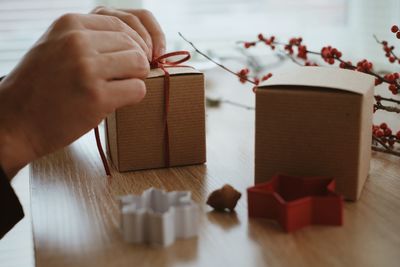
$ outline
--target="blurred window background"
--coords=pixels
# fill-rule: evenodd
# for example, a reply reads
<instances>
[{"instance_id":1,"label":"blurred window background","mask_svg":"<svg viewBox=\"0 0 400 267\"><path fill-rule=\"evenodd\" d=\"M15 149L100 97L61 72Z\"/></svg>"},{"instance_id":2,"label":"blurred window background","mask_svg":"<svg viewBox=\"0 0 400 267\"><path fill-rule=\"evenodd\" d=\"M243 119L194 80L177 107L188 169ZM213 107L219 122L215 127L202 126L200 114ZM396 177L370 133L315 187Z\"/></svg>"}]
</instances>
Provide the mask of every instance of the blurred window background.
<instances>
[{"instance_id":1,"label":"blurred window background","mask_svg":"<svg viewBox=\"0 0 400 267\"><path fill-rule=\"evenodd\" d=\"M400 23L400 0L394 0L245 0L127 0L0 0L0 74L8 73L23 55L54 19L66 12L89 12L95 5L106 5L116 7L146 8L152 11L161 23L167 35L169 50L188 48L178 36L177 32L181 32L203 48L209 50L216 54L228 55L234 53L236 40L252 40L260 31L266 35L273 34L282 39L302 35L309 48L319 49L322 45L331 44L341 49L351 57L355 59L368 56L369 59L385 64L380 47L373 42L372 34L377 34L380 38L389 39L393 38L389 32L390 26L395 23Z\"/></svg>"}]
</instances>

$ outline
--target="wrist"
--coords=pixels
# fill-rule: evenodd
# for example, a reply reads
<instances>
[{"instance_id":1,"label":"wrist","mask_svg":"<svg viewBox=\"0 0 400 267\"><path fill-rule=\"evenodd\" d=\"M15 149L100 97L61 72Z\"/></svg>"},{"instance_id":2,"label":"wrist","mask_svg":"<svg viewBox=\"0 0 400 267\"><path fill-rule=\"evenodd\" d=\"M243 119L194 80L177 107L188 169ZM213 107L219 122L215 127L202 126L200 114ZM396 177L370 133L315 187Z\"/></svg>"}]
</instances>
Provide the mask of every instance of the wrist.
<instances>
[{"instance_id":1,"label":"wrist","mask_svg":"<svg viewBox=\"0 0 400 267\"><path fill-rule=\"evenodd\" d=\"M21 127L23 124L17 117L14 111L11 103L8 99L6 91L7 91L4 87L4 82L0 82L0 165L7 176L11 180L14 175L22 168L32 160L35 159L34 153L29 152L29 146Z\"/></svg>"},{"instance_id":2,"label":"wrist","mask_svg":"<svg viewBox=\"0 0 400 267\"><path fill-rule=\"evenodd\" d=\"M4 172L10 180L20 169L24 167L27 163L21 156L23 155L18 155L18 150L15 150L16 146L13 143L12 139L5 135L0 133L0 165Z\"/></svg>"}]
</instances>

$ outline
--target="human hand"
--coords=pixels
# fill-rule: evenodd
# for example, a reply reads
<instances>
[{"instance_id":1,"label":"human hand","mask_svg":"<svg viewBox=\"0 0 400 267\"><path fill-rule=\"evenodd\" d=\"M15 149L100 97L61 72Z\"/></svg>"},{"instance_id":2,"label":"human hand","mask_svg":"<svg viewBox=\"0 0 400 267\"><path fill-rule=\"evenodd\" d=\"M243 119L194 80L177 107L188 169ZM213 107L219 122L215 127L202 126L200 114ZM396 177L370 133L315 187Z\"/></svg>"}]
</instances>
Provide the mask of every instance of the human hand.
<instances>
[{"instance_id":1,"label":"human hand","mask_svg":"<svg viewBox=\"0 0 400 267\"><path fill-rule=\"evenodd\" d=\"M124 22L139 34L145 42L150 52L149 57L149 61L158 57L164 54L166 49L166 45L165 36L159 24L151 12L147 10L141 9L133 10L135 9L116 9L108 8L103 6L99 6L94 9L91 13L111 16L115 16Z\"/></svg>"},{"instance_id":2,"label":"human hand","mask_svg":"<svg viewBox=\"0 0 400 267\"><path fill-rule=\"evenodd\" d=\"M67 14L58 19L38 41L9 75L0 84L0 164L8 176L12 177L18 170L31 161L69 144L100 123L103 118L117 108L138 102L144 97L146 90L143 79L147 77L149 70L148 58L150 54L148 46L140 35L117 17L92 14Z\"/></svg>"}]
</instances>

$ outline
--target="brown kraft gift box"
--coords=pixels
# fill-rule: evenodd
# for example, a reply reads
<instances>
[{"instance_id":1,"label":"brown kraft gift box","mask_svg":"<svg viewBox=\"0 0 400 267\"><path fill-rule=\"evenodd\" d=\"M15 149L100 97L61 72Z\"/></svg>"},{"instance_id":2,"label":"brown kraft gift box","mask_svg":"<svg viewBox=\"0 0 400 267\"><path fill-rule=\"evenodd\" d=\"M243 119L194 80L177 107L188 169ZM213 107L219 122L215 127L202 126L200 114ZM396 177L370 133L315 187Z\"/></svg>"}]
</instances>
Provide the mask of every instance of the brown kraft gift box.
<instances>
[{"instance_id":1,"label":"brown kraft gift box","mask_svg":"<svg viewBox=\"0 0 400 267\"><path fill-rule=\"evenodd\" d=\"M204 163L206 159L205 122L204 87L204 77L202 73L189 67L173 67L166 69L170 75L169 80L169 107L168 116L169 154L170 162L168 166L166 160L167 155L165 127L164 78L164 72L159 68L151 70L149 76L145 81L147 90L145 98L138 104L119 109L107 117L106 129L108 154L118 171L122 172L136 170L187 165Z\"/></svg>"},{"instance_id":2,"label":"brown kraft gift box","mask_svg":"<svg viewBox=\"0 0 400 267\"><path fill-rule=\"evenodd\" d=\"M255 148L255 182L259 183L268 180L276 173L300 176L326 176L336 178L337 187L336 191L349 200L357 200L360 196L363 185L368 175L370 164L372 132L373 98L374 78L366 74L354 71L324 67L301 67L286 73L277 74L256 88L256 125Z\"/></svg>"}]
</instances>

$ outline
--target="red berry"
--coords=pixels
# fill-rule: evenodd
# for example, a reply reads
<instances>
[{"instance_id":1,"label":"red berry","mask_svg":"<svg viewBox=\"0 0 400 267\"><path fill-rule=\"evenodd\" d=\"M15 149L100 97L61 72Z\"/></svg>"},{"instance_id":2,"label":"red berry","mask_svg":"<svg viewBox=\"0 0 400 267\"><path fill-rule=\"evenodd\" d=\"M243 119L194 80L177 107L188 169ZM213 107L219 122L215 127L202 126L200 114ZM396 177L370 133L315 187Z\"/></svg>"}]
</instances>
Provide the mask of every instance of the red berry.
<instances>
[{"instance_id":1,"label":"red berry","mask_svg":"<svg viewBox=\"0 0 400 267\"><path fill-rule=\"evenodd\" d=\"M390 147L394 146L395 141L393 140L389 140L388 142L389 146L392 146Z\"/></svg>"},{"instance_id":2,"label":"red berry","mask_svg":"<svg viewBox=\"0 0 400 267\"><path fill-rule=\"evenodd\" d=\"M393 25L391 28L391 30L394 34L395 33L399 31L399 29L397 25Z\"/></svg>"},{"instance_id":3,"label":"red berry","mask_svg":"<svg viewBox=\"0 0 400 267\"><path fill-rule=\"evenodd\" d=\"M384 134L385 133L381 130L377 130L379 131L376 131L375 135L378 137L382 137Z\"/></svg>"},{"instance_id":4,"label":"red berry","mask_svg":"<svg viewBox=\"0 0 400 267\"><path fill-rule=\"evenodd\" d=\"M400 39L400 32L397 32L396 35L397 38Z\"/></svg>"},{"instance_id":5,"label":"red berry","mask_svg":"<svg viewBox=\"0 0 400 267\"><path fill-rule=\"evenodd\" d=\"M389 86L389 90L394 94L396 91L397 93L397 88L395 84L390 84Z\"/></svg>"},{"instance_id":6,"label":"red berry","mask_svg":"<svg viewBox=\"0 0 400 267\"><path fill-rule=\"evenodd\" d=\"M247 76L249 72L249 69L245 68L246 69L241 69L237 74L239 77L239 79L241 83L245 83L248 78Z\"/></svg>"},{"instance_id":7,"label":"red berry","mask_svg":"<svg viewBox=\"0 0 400 267\"><path fill-rule=\"evenodd\" d=\"M264 39L264 38L263 34L259 33L261 34L258 34L258 39L261 41L265 40Z\"/></svg>"},{"instance_id":8,"label":"red berry","mask_svg":"<svg viewBox=\"0 0 400 267\"><path fill-rule=\"evenodd\" d=\"M381 123L380 126L380 128L384 130L388 128L387 124L385 123Z\"/></svg>"},{"instance_id":9,"label":"red berry","mask_svg":"<svg viewBox=\"0 0 400 267\"><path fill-rule=\"evenodd\" d=\"M387 136L391 136L392 132L393 131L389 128L388 128L384 130L384 135Z\"/></svg>"},{"instance_id":10,"label":"red berry","mask_svg":"<svg viewBox=\"0 0 400 267\"><path fill-rule=\"evenodd\" d=\"M261 80L263 81L268 80L271 76L272 78L272 73L267 73L269 74L264 75Z\"/></svg>"},{"instance_id":11,"label":"red berry","mask_svg":"<svg viewBox=\"0 0 400 267\"><path fill-rule=\"evenodd\" d=\"M250 48L251 46L255 46L256 43L254 42L245 42L244 45L245 48Z\"/></svg>"},{"instance_id":12,"label":"red berry","mask_svg":"<svg viewBox=\"0 0 400 267\"><path fill-rule=\"evenodd\" d=\"M389 58L390 63L394 63L395 61L395 57L391 56Z\"/></svg>"},{"instance_id":13,"label":"red berry","mask_svg":"<svg viewBox=\"0 0 400 267\"><path fill-rule=\"evenodd\" d=\"M245 69L241 69L239 72L239 75L247 75L249 73L249 69L247 68L243 68Z\"/></svg>"},{"instance_id":14,"label":"red berry","mask_svg":"<svg viewBox=\"0 0 400 267\"><path fill-rule=\"evenodd\" d=\"M400 132L399 130L396 134L396 138L399 139L400 139Z\"/></svg>"},{"instance_id":15,"label":"red berry","mask_svg":"<svg viewBox=\"0 0 400 267\"><path fill-rule=\"evenodd\" d=\"M395 80L395 76L393 74L389 74L388 76L387 74L387 79L389 82L393 82Z\"/></svg>"},{"instance_id":16,"label":"red berry","mask_svg":"<svg viewBox=\"0 0 400 267\"><path fill-rule=\"evenodd\" d=\"M382 80L381 80L377 78L375 80L375 84L376 86L380 84L382 84Z\"/></svg>"}]
</instances>

